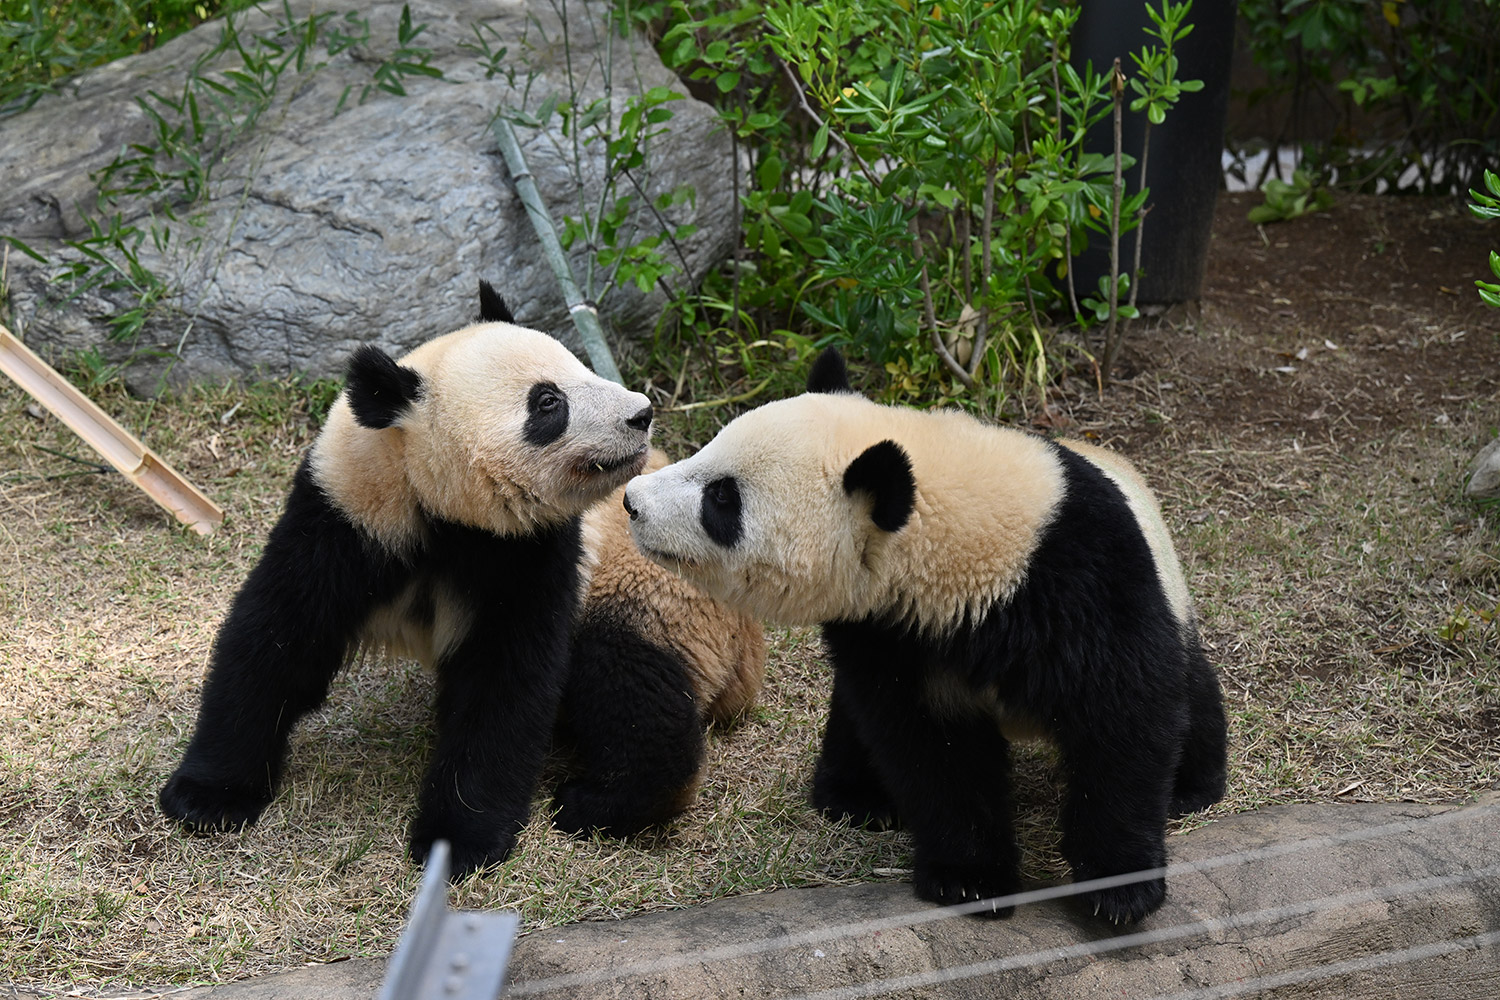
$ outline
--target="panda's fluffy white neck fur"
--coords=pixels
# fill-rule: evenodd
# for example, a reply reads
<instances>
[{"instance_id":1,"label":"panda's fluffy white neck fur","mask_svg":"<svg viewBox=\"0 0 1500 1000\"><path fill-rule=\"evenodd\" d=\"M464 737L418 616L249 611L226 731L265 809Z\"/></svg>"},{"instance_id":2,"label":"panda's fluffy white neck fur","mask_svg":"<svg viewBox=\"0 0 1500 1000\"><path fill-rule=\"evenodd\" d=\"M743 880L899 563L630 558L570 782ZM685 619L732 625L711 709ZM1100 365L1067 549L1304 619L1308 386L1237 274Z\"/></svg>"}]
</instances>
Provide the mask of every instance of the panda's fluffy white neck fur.
<instances>
[{"instance_id":1,"label":"panda's fluffy white neck fur","mask_svg":"<svg viewBox=\"0 0 1500 1000\"><path fill-rule=\"evenodd\" d=\"M915 507L907 524L897 533L872 532L862 557L867 573L868 613L892 616L930 634L945 634L965 622L978 623L990 608L1008 599L1022 583L1030 559L1062 493L1062 468L1044 441L1027 434L983 424L955 411L923 412L870 404L870 419L860 421L862 434L896 441L910 456L917 485Z\"/></svg>"},{"instance_id":2,"label":"panda's fluffy white neck fur","mask_svg":"<svg viewBox=\"0 0 1500 1000\"><path fill-rule=\"evenodd\" d=\"M406 476L403 432L398 428L373 429L359 426L346 398L341 396L334 404L311 451L311 471L316 482L340 511L358 526L370 532L383 545L397 554L408 553L421 542L423 526L418 496Z\"/></svg>"},{"instance_id":3,"label":"panda's fluffy white neck fur","mask_svg":"<svg viewBox=\"0 0 1500 1000\"><path fill-rule=\"evenodd\" d=\"M925 435L907 447L917 478L916 504L907 528L886 540L891 550L882 610L926 630L943 633L965 621L977 622L998 602L1006 601L1023 582L1026 568L1060 494L1061 467L1037 438L981 426L962 414L929 414Z\"/></svg>"}]
</instances>

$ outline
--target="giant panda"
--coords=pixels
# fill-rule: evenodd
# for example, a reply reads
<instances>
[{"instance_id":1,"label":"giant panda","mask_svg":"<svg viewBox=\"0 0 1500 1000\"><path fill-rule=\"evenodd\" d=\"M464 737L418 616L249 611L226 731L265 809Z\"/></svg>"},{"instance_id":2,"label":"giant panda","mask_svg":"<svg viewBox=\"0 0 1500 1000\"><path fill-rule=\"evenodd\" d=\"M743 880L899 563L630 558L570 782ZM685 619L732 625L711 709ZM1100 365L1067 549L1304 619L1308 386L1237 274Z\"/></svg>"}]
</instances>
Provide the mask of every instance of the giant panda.
<instances>
[{"instance_id":1,"label":"giant panda","mask_svg":"<svg viewBox=\"0 0 1500 1000\"><path fill-rule=\"evenodd\" d=\"M582 514L644 468L653 413L648 397L594 375L553 337L515 325L502 299L482 284L480 322L428 341L397 361L375 346L359 347L348 362L345 387L295 476L286 505L216 636L194 731L182 760L158 795L162 812L192 829L238 828L255 821L277 791L291 729L300 717L322 704L334 675L358 649L376 647L420 660L436 671L438 733L409 835L410 853L420 862L437 838L449 840L455 877L506 857L529 813L566 682L572 628L583 583Z\"/></svg>"},{"instance_id":2,"label":"giant panda","mask_svg":"<svg viewBox=\"0 0 1500 1000\"><path fill-rule=\"evenodd\" d=\"M554 826L571 833L594 831L624 837L672 818L692 803L704 769L704 727L731 724L754 703L763 682L767 646L760 621L710 598L679 577L645 558L631 540L621 489L583 515L583 536L588 584L574 629L571 667L558 721L556 746L566 775L554 791ZM645 471L654 471L667 465L667 455L652 448Z\"/></svg>"},{"instance_id":3,"label":"giant panda","mask_svg":"<svg viewBox=\"0 0 1500 1000\"><path fill-rule=\"evenodd\" d=\"M1183 576L1153 496L1127 461L1102 449L993 426L956 411L925 412L880 405L851 392L843 359L830 351L815 362L807 394L763 405L736 418L691 459L630 481L625 496L633 537L644 553L717 597L772 622L821 623L835 684L813 787L813 804L831 817L902 824L913 836L915 892L946 905L985 900L1017 891L1019 879L1007 761L1009 741L1041 735L1058 746L1065 785L1062 848L1077 881L1158 869L1165 861L1164 825L1169 816L1203 808L1223 797L1226 774L1226 724L1218 681L1201 648ZM1137 921L1161 904L1166 888L1160 875L1083 894L1095 914L1115 923Z\"/></svg>"}]
</instances>

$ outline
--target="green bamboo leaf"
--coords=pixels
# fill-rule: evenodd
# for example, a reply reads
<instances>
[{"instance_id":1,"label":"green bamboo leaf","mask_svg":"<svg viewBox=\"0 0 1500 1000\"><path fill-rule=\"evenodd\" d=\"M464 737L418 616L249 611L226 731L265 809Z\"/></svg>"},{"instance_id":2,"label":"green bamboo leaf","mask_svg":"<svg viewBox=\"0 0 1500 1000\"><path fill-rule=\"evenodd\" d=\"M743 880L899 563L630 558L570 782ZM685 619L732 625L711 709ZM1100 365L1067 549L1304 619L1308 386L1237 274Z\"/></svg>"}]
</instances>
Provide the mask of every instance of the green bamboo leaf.
<instances>
[{"instance_id":1,"label":"green bamboo leaf","mask_svg":"<svg viewBox=\"0 0 1500 1000\"><path fill-rule=\"evenodd\" d=\"M47 264L49 260L37 251L16 237L6 235L2 237L4 240L24 254L43 264Z\"/></svg>"}]
</instances>

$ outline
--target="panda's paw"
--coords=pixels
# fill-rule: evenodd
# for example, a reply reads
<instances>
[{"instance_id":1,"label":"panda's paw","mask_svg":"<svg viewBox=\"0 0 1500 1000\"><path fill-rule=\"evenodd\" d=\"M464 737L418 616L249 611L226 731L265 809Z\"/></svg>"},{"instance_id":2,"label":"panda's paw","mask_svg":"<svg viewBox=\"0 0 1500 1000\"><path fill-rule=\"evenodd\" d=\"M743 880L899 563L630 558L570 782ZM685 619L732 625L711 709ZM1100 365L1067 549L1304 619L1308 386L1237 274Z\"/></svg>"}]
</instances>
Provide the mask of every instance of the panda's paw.
<instances>
[{"instance_id":1,"label":"panda's paw","mask_svg":"<svg viewBox=\"0 0 1500 1000\"><path fill-rule=\"evenodd\" d=\"M414 830L409 843L408 852L415 863L425 865L434 842L445 839L449 844L449 880L457 882L479 871L504 862L509 856L515 844L515 835L497 838L493 835L476 837L455 833L419 833Z\"/></svg>"},{"instance_id":2,"label":"panda's paw","mask_svg":"<svg viewBox=\"0 0 1500 1000\"><path fill-rule=\"evenodd\" d=\"M233 783L211 782L185 775L179 771L170 778L157 796L162 813L194 832L227 831L241 829L255 822L271 799L271 794L262 787L249 788Z\"/></svg>"},{"instance_id":3,"label":"panda's paw","mask_svg":"<svg viewBox=\"0 0 1500 1000\"><path fill-rule=\"evenodd\" d=\"M1226 779L1224 770L1220 769L1204 775L1194 776L1190 781L1180 773L1169 808L1169 816L1175 818L1202 810L1220 801L1224 796L1226 789Z\"/></svg>"},{"instance_id":4,"label":"panda's paw","mask_svg":"<svg viewBox=\"0 0 1500 1000\"><path fill-rule=\"evenodd\" d=\"M1113 925L1133 924L1157 909L1165 901L1165 879L1158 879L1088 892L1082 895L1083 906L1094 916Z\"/></svg>"},{"instance_id":5,"label":"panda's paw","mask_svg":"<svg viewBox=\"0 0 1500 1000\"><path fill-rule=\"evenodd\" d=\"M859 788L847 784L825 780L820 774L813 787L812 804L830 822L846 822L853 826L876 831L899 829L899 817L894 804L878 789Z\"/></svg>"},{"instance_id":6,"label":"panda's paw","mask_svg":"<svg viewBox=\"0 0 1500 1000\"><path fill-rule=\"evenodd\" d=\"M1223 796L1222 789L1216 792L1212 790L1186 794L1175 795L1170 804L1168 818L1177 818L1200 811L1218 802Z\"/></svg>"},{"instance_id":7,"label":"panda's paw","mask_svg":"<svg viewBox=\"0 0 1500 1000\"><path fill-rule=\"evenodd\" d=\"M869 808L856 805L833 805L818 807L825 819L835 823L844 822L854 827L872 831L885 831L899 829L899 822L894 809Z\"/></svg>"},{"instance_id":8,"label":"panda's paw","mask_svg":"<svg viewBox=\"0 0 1500 1000\"><path fill-rule=\"evenodd\" d=\"M951 864L919 863L915 872L915 890L918 897L945 906L969 904L976 905L972 915L989 918L1009 918L1014 912L1014 905L999 905L996 899L1014 894L1019 888L1019 879L1015 873L995 866L974 864Z\"/></svg>"},{"instance_id":9,"label":"panda's paw","mask_svg":"<svg viewBox=\"0 0 1500 1000\"><path fill-rule=\"evenodd\" d=\"M555 811L552 822L555 828L574 837L596 832L611 837L629 837L670 818L673 813L668 807L642 808L638 802L632 807L629 797L607 787L578 781L565 781L558 786L554 794Z\"/></svg>"}]
</instances>

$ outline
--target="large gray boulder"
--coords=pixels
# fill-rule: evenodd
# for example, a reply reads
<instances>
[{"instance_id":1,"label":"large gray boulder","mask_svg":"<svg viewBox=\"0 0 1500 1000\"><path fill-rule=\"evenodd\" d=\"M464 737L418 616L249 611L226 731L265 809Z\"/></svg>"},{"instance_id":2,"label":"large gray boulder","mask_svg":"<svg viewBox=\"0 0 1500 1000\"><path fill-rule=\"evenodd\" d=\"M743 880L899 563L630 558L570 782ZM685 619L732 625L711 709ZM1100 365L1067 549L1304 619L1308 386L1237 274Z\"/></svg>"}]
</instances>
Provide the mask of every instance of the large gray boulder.
<instances>
[{"instance_id":1,"label":"large gray boulder","mask_svg":"<svg viewBox=\"0 0 1500 1000\"><path fill-rule=\"evenodd\" d=\"M281 70L273 98L251 125L186 144L194 154L224 148L202 198L126 197L113 212L145 237L135 249L143 269L161 280L163 293L138 337L130 382L148 390L165 371L173 381L297 372L335 374L353 347L370 341L397 352L474 318L478 278L495 283L522 322L577 343L566 308L494 141L490 125L499 108L538 108L548 95L570 98L569 64L579 108L607 95L618 112L628 98L657 85L683 89L644 43L610 34L607 6L575 0L556 6L536 0L410 0L411 22L442 79L405 75L406 97L371 90L364 104L358 98L397 49L402 0L379 0L356 7L369 24L368 42L332 56L320 42L306 63ZM193 68L220 44L224 23L211 22L156 50L91 71L0 126L0 233L17 237L49 258L49 266L10 252L11 310L27 341L46 356L95 347L116 363L131 351L109 340L110 320L139 300L127 291L55 280L60 264L83 257L64 245L90 236L85 211L97 219L98 173L137 144L161 149L157 124L140 103L163 109L152 94L178 99ZM649 144L648 162L633 174L651 198L688 184L697 196L666 210L672 224L695 223L699 230L680 245L687 267L674 283L694 282L732 249L736 225L729 138L707 106L688 98L668 105L675 116ZM554 218L597 211L601 202L603 142L573 143L553 116L547 129L518 128L529 166ZM650 336L666 293L618 286L599 303L617 349ZM283 15L278 2L234 21L242 41L272 33ZM197 74L223 84L244 61L232 47L199 66ZM649 233L661 228L638 196L632 220ZM590 255L576 244L571 259L582 284ZM297 20L323 8L308 0L291 0ZM509 54L489 67L475 54L486 46ZM207 119L211 89L199 84L200 113ZM156 159L157 172L183 167L182 160ZM575 147L583 156L581 191L573 168ZM177 361L139 356L141 350L180 355ZM349 28L340 12L323 26ZM566 49L558 10L568 17Z\"/></svg>"}]
</instances>

